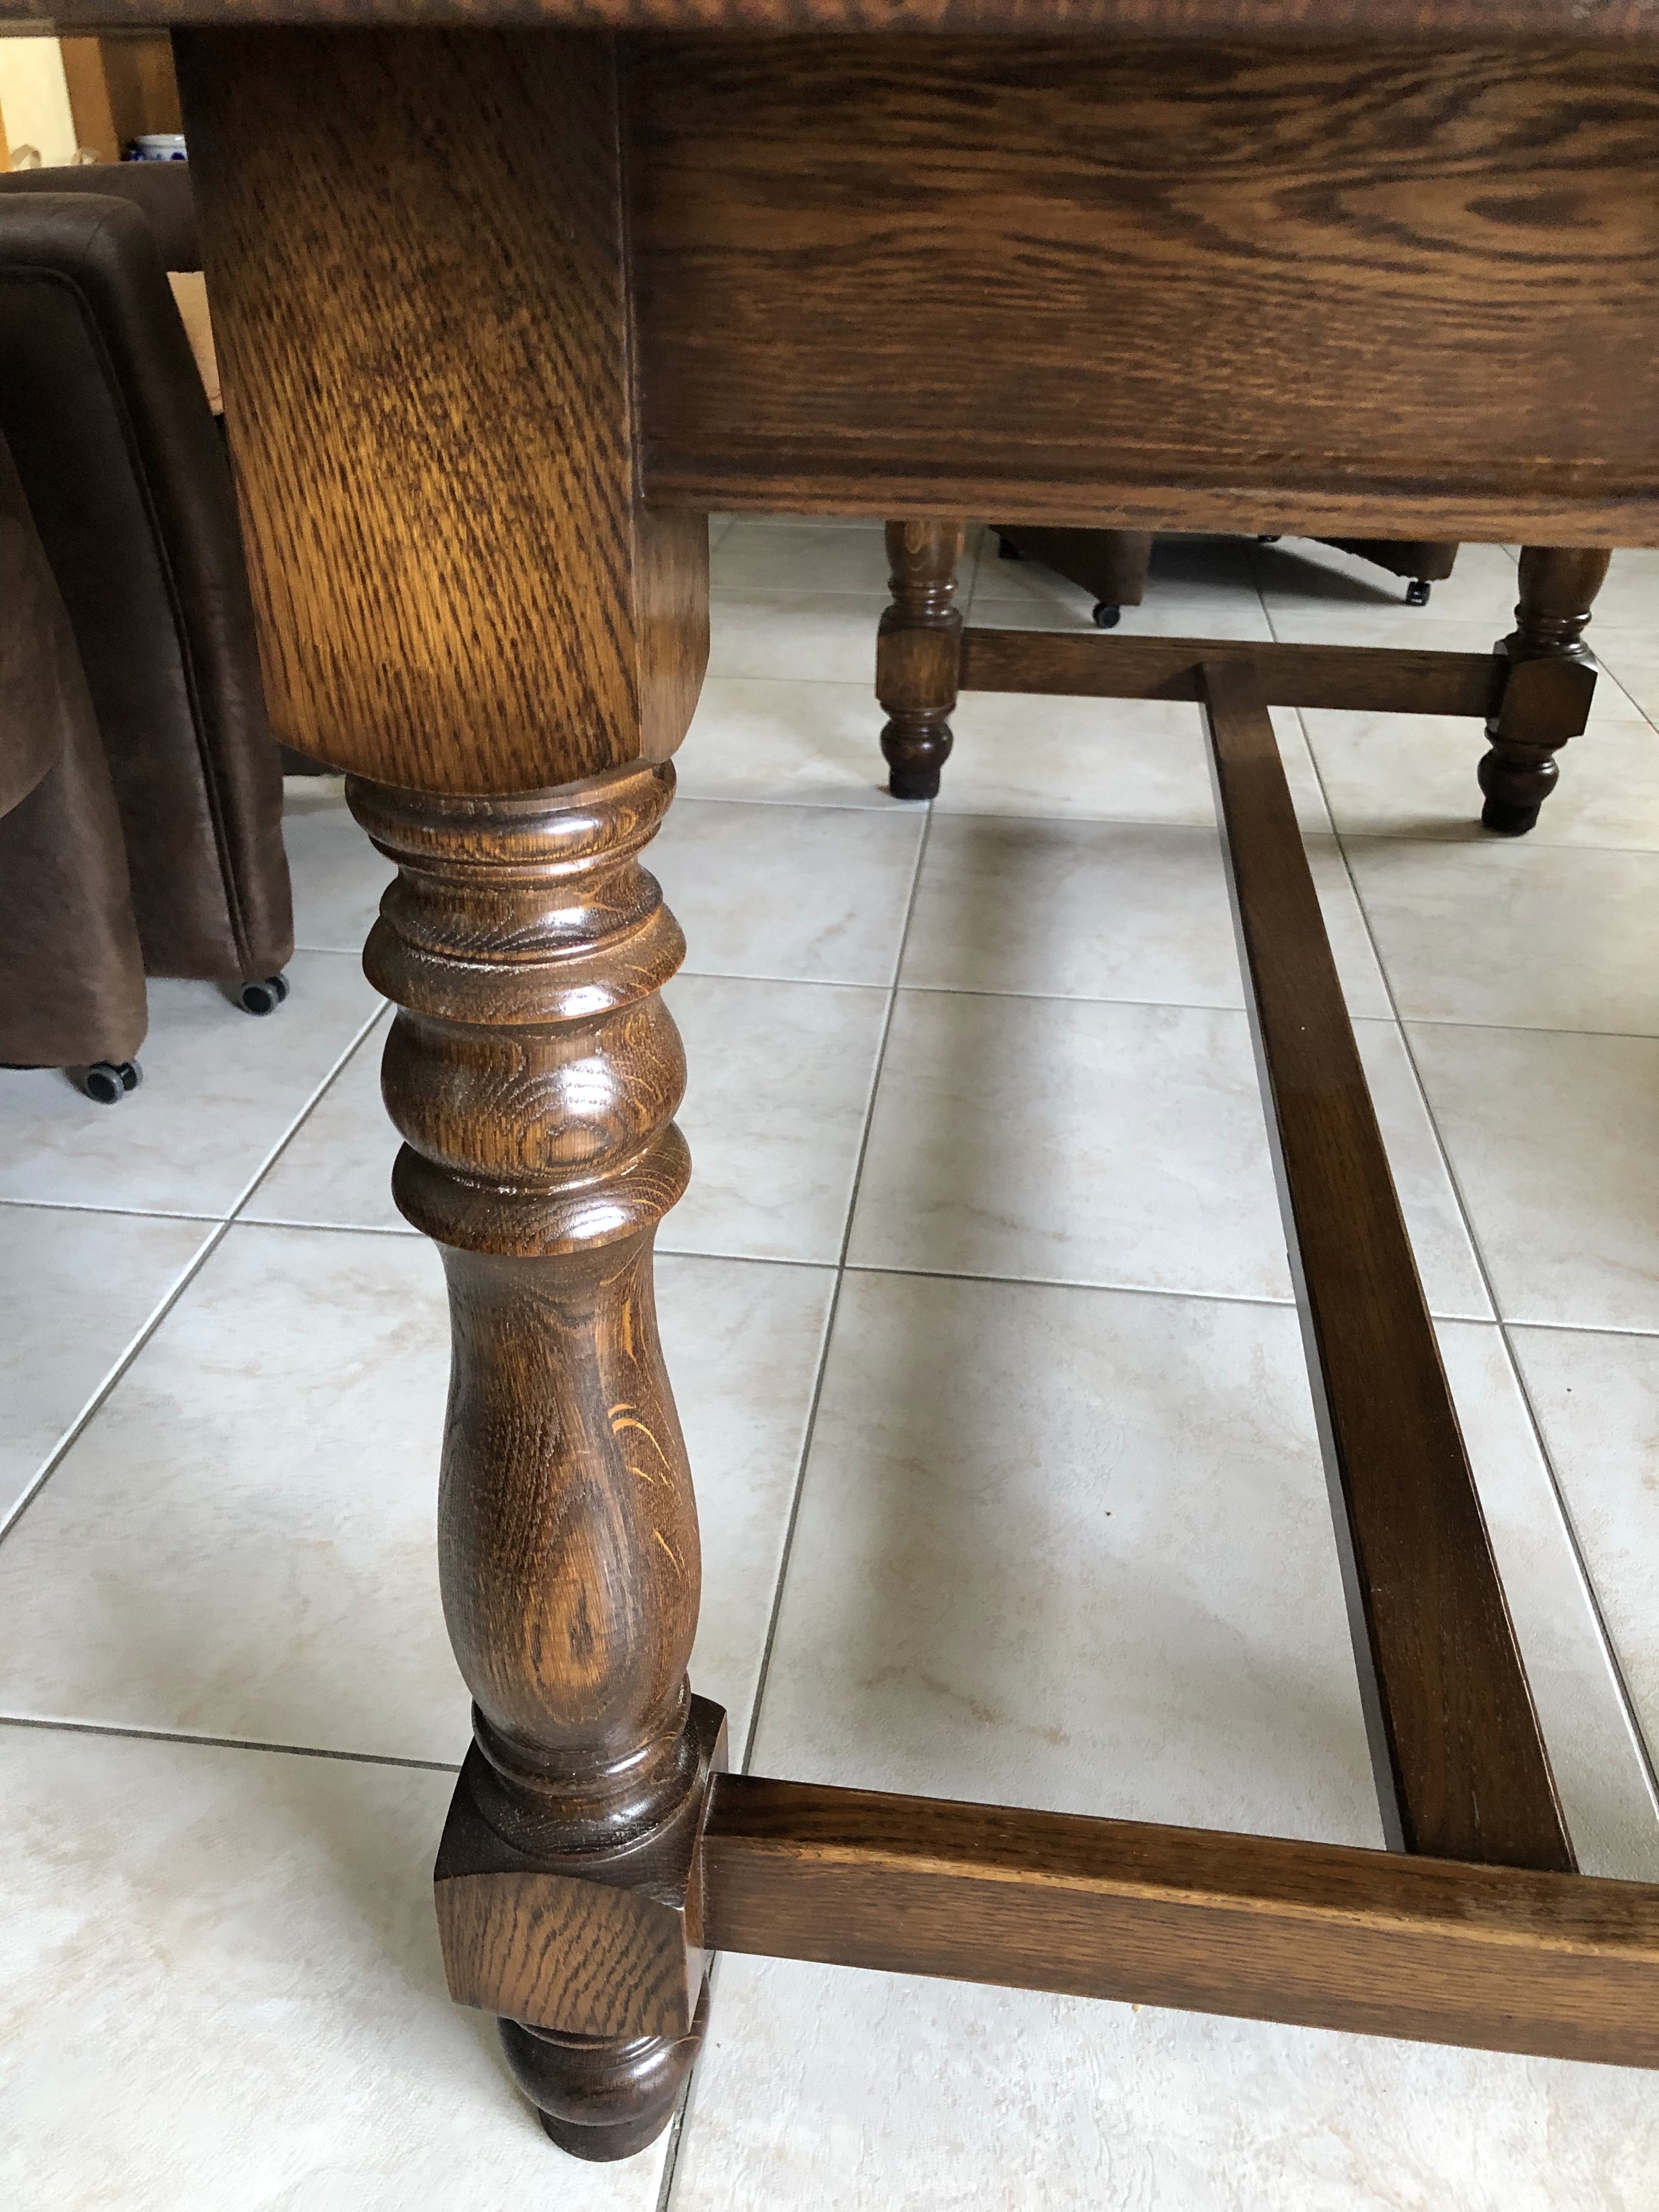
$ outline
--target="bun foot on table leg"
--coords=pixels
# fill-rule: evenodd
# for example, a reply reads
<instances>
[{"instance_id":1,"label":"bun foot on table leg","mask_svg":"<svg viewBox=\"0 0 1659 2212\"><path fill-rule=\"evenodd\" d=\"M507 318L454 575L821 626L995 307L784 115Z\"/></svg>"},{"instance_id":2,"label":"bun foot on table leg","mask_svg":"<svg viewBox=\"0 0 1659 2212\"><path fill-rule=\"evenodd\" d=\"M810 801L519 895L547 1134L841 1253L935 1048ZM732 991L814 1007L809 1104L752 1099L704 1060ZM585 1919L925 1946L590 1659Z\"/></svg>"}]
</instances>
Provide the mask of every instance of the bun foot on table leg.
<instances>
[{"instance_id":1,"label":"bun foot on table leg","mask_svg":"<svg viewBox=\"0 0 1659 2212\"><path fill-rule=\"evenodd\" d=\"M689 2033L682 2037L643 2037L617 2041L558 2034L503 2019L499 2024L501 2040L514 2081L536 2106L545 2134L562 2149L591 2161L618 2160L647 2148L664 2132L702 2043L708 2012L706 1983Z\"/></svg>"}]
</instances>

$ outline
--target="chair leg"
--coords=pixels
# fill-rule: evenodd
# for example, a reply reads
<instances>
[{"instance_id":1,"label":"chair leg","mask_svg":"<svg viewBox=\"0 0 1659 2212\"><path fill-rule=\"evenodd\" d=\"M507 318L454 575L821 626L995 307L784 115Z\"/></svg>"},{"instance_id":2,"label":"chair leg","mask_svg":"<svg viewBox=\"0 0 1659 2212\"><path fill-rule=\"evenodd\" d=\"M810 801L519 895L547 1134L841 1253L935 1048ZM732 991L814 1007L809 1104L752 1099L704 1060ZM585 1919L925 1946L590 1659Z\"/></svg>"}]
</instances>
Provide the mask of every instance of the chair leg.
<instances>
[{"instance_id":1,"label":"chair leg","mask_svg":"<svg viewBox=\"0 0 1659 2212\"><path fill-rule=\"evenodd\" d=\"M1485 798L1482 824L1498 834L1517 836L1533 828L1544 799L1558 781L1557 750L1585 727L1598 671L1594 655L1580 640L1612 556L1602 549L1527 547L1522 552L1516 629L1496 647L1503 674L1498 703L1486 726L1492 747L1479 763L1479 783Z\"/></svg>"},{"instance_id":2,"label":"chair leg","mask_svg":"<svg viewBox=\"0 0 1659 2212\"><path fill-rule=\"evenodd\" d=\"M876 691L888 718L881 734L881 748L890 769L889 791L899 799L928 799L938 794L941 769L953 743L949 718L956 702L963 617L954 606L957 565L965 546L965 523L911 520L889 522L886 531L892 603L882 616L878 639Z\"/></svg>"}]
</instances>

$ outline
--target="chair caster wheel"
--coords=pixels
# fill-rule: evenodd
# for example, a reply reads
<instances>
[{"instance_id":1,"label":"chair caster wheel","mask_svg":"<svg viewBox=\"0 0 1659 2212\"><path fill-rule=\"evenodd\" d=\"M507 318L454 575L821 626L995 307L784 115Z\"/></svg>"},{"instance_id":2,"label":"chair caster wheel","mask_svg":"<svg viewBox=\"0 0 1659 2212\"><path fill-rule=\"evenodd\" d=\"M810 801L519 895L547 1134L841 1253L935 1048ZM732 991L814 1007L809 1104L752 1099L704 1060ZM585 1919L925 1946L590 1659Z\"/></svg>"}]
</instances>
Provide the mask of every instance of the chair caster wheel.
<instances>
[{"instance_id":1,"label":"chair caster wheel","mask_svg":"<svg viewBox=\"0 0 1659 2212\"><path fill-rule=\"evenodd\" d=\"M1024 557L1018 546L1007 538L998 536L998 557L1006 561L1018 562Z\"/></svg>"},{"instance_id":2,"label":"chair caster wheel","mask_svg":"<svg viewBox=\"0 0 1659 2212\"><path fill-rule=\"evenodd\" d=\"M1092 610L1091 619L1097 628L1105 629L1118 626L1121 617L1121 607L1103 601L1096 603Z\"/></svg>"},{"instance_id":3,"label":"chair caster wheel","mask_svg":"<svg viewBox=\"0 0 1659 2212\"><path fill-rule=\"evenodd\" d=\"M274 1012L289 996L290 988L285 975L280 973L269 978L250 981L242 986L237 995L237 1003L246 1012L255 1016L265 1016Z\"/></svg>"},{"instance_id":4,"label":"chair caster wheel","mask_svg":"<svg viewBox=\"0 0 1659 2212\"><path fill-rule=\"evenodd\" d=\"M97 1103L112 1105L139 1087L143 1080L143 1070L136 1061L116 1063L102 1061L70 1071L71 1079L85 1097Z\"/></svg>"},{"instance_id":5,"label":"chair caster wheel","mask_svg":"<svg viewBox=\"0 0 1659 2212\"><path fill-rule=\"evenodd\" d=\"M1415 607L1425 606L1429 602L1431 594L1431 585L1429 581L1420 579L1407 581L1405 595L1406 605Z\"/></svg>"},{"instance_id":6,"label":"chair caster wheel","mask_svg":"<svg viewBox=\"0 0 1659 2212\"><path fill-rule=\"evenodd\" d=\"M1270 544L1280 542L1280 534L1270 534L1261 533L1257 536L1256 542L1265 544Z\"/></svg>"}]
</instances>

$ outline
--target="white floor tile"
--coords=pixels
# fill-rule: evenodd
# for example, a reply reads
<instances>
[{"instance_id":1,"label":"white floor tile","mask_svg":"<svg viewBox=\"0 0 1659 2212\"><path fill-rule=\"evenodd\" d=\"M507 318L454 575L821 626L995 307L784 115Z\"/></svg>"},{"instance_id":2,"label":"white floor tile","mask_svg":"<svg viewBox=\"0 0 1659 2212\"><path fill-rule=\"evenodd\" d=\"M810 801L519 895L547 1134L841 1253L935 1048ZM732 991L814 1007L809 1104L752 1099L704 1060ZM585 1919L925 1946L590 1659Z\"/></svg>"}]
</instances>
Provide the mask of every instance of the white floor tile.
<instances>
[{"instance_id":1,"label":"white floor tile","mask_svg":"<svg viewBox=\"0 0 1659 2212\"><path fill-rule=\"evenodd\" d=\"M685 800L675 806L651 848L650 865L686 935L686 972L857 984L888 984L896 969L923 824L920 810L869 815L848 810Z\"/></svg>"},{"instance_id":2,"label":"white floor tile","mask_svg":"<svg viewBox=\"0 0 1659 2212\"><path fill-rule=\"evenodd\" d=\"M1643 1035L1659 1033L1659 854L1582 849L1495 840L1453 847L1406 840L1349 837L1344 848L1402 1019Z\"/></svg>"},{"instance_id":3,"label":"white floor tile","mask_svg":"<svg viewBox=\"0 0 1659 2212\"><path fill-rule=\"evenodd\" d=\"M392 1014L389 1007L360 1042L240 1209L238 1218L255 1222L402 1231L414 1235L392 1201L390 1175L401 1141L387 1114L380 1092L380 1070Z\"/></svg>"},{"instance_id":4,"label":"white floor tile","mask_svg":"<svg viewBox=\"0 0 1659 2212\"><path fill-rule=\"evenodd\" d=\"M1407 1031L1432 1114L1463 1196L1502 1315L1510 1319L1589 1328L1659 1329L1659 1201L1653 1173L1654 1131L1659 1125L1659 1041L1408 1024Z\"/></svg>"},{"instance_id":5,"label":"white floor tile","mask_svg":"<svg viewBox=\"0 0 1659 2212\"><path fill-rule=\"evenodd\" d=\"M713 2027L698 2069L677 2172L673 2212L1097 2212L1109 2206L1152 2212L1648 2212L1659 2160L1659 2081L1650 2073L1492 2054L736 1956L720 1962Z\"/></svg>"},{"instance_id":6,"label":"white floor tile","mask_svg":"<svg viewBox=\"0 0 1659 2212\"><path fill-rule=\"evenodd\" d=\"M438 1255L424 1240L234 1226L0 1547L0 1712L457 1763L469 1739L469 1702L449 1649L438 1596L434 1514L448 1363L447 1315ZM708 1534L697 1683L746 1727L817 1363L828 1284L817 1271L665 1259L659 1278L665 1340L685 1379L683 1411Z\"/></svg>"},{"instance_id":7,"label":"white floor tile","mask_svg":"<svg viewBox=\"0 0 1659 2212\"><path fill-rule=\"evenodd\" d=\"M1443 1354L1570 1835L1583 1872L1622 1879L1659 1882L1659 1810L1563 1515L1499 1331L1495 1326L1452 1322L1438 1326Z\"/></svg>"},{"instance_id":8,"label":"white floor tile","mask_svg":"<svg viewBox=\"0 0 1659 2212\"><path fill-rule=\"evenodd\" d=\"M223 1217L381 1002L368 986L355 956L296 953L288 970L293 986L289 1000L270 1017L250 1017L209 983L167 981L149 982L150 1029L141 1054L145 1084L112 1109L87 1100L57 1071L0 1072L0 1197L53 1201L76 1206Z\"/></svg>"},{"instance_id":9,"label":"white floor tile","mask_svg":"<svg viewBox=\"0 0 1659 2212\"><path fill-rule=\"evenodd\" d=\"M1480 723L1455 718L1306 712L1304 719L1336 826L1342 835L1393 836L1424 842L1489 845L1495 841L1480 826L1476 767L1487 745ZM1634 714L1626 721L1604 720L1559 753L1560 779L1525 842L1528 850L1545 844L1659 850L1659 732Z\"/></svg>"},{"instance_id":10,"label":"white floor tile","mask_svg":"<svg viewBox=\"0 0 1659 2212\"><path fill-rule=\"evenodd\" d=\"M378 852L349 813L343 797L343 777L291 777L285 780L283 834L293 885L296 944L303 949L344 951L360 957L385 890L396 873L393 865Z\"/></svg>"},{"instance_id":11,"label":"white floor tile","mask_svg":"<svg viewBox=\"0 0 1659 2212\"><path fill-rule=\"evenodd\" d=\"M907 987L1227 1006L1243 1006L1243 988L1219 839L1214 830L1113 822L958 816L933 823L920 875L900 978Z\"/></svg>"},{"instance_id":12,"label":"white floor tile","mask_svg":"<svg viewBox=\"0 0 1659 2212\"><path fill-rule=\"evenodd\" d=\"M1426 1298L1435 1315L1475 1321L1492 1317L1492 1305L1464 1218L1402 1036L1394 1024L1357 1019L1353 1030Z\"/></svg>"},{"instance_id":13,"label":"white floor tile","mask_svg":"<svg viewBox=\"0 0 1659 2212\"><path fill-rule=\"evenodd\" d=\"M1513 1346L1596 1592L1624 1680L1652 1756L1659 1759L1659 1618L1653 1603L1654 1565L1659 1547L1659 1338L1522 1328L1512 1331Z\"/></svg>"},{"instance_id":14,"label":"white floor tile","mask_svg":"<svg viewBox=\"0 0 1659 2212\"><path fill-rule=\"evenodd\" d=\"M1297 1319L1289 1310L1014 1284L853 1274L839 1306L779 1616L753 1765L800 1779L1367 1844L1382 1839Z\"/></svg>"},{"instance_id":15,"label":"white floor tile","mask_svg":"<svg viewBox=\"0 0 1659 2212\"><path fill-rule=\"evenodd\" d=\"M0 2193L21 2212L402 2212L437 2204L508 2205L539 2212L651 2212L658 2199L664 2145L609 2167L560 2158L506 2074L489 2021L447 2002L431 1905L431 1863L453 1781L448 1774L206 1747L11 1729L0 1730L8 1826L0 1933L0 2064L8 2124L0 2142Z\"/></svg>"},{"instance_id":16,"label":"white floor tile","mask_svg":"<svg viewBox=\"0 0 1659 2212\"><path fill-rule=\"evenodd\" d=\"M711 559L711 584L715 589L828 592L842 591L884 595L889 587L889 568L882 523L857 526L801 520L781 531L760 520L738 523L722 540Z\"/></svg>"},{"instance_id":17,"label":"white floor tile","mask_svg":"<svg viewBox=\"0 0 1659 2212\"><path fill-rule=\"evenodd\" d=\"M705 683L692 726L675 760L681 801L696 799L807 803L888 810L902 807L884 789L888 772L878 743L884 717L872 693L855 684L714 677Z\"/></svg>"},{"instance_id":18,"label":"white floor tile","mask_svg":"<svg viewBox=\"0 0 1659 2212\"><path fill-rule=\"evenodd\" d=\"M902 991L890 1031L855 1212L850 1255L854 1264L1281 1299L1291 1294L1249 1037L1243 1012Z\"/></svg>"},{"instance_id":19,"label":"white floor tile","mask_svg":"<svg viewBox=\"0 0 1659 2212\"><path fill-rule=\"evenodd\" d=\"M691 1187L659 1230L659 1249L835 1263L842 1243L886 1006L886 994L870 989L682 975L669 987L666 1000L685 1040L689 1071L687 1097L678 1118L692 1150Z\"/></svg>"},{"instance_id":20,"label":"white floor tile","mask_svg":"<svg viewBox=\"0 0 1659 2212\"><path fill-rule=\"evenodd\" d=\"M0 1391L0 1523L4 1521L56 1447L213 1233L208 1224L52 1207L0 1206L0 1336L5 1381Z\"/></svg>"},{"instance_id":21,"label":"white floor tile","mask_svg":"<svg viewBox=\"0 0 1659 2212\"><path fill-rule=\"evenodd\" d=\"M711 594L711 644L708 673L712 677L828 680L856 684L872 700L878 623L889 601L887 592L766 592L754 589L717 589Z\"/></svg>"},{"instance_id":22,"label":"white floor tile","mask_svg":"<svg viewBox=\"0 0 1659 2212\"><path fill-rule=\"evenodd\" d=\"M1587 639L1594 647L1605 676L1610 676L1637 708L1651 720L1659 720L1659 651L1654 648L1651 629L1643 631L1602 631L1599 628Z\"/></svg>"}]
</instances>

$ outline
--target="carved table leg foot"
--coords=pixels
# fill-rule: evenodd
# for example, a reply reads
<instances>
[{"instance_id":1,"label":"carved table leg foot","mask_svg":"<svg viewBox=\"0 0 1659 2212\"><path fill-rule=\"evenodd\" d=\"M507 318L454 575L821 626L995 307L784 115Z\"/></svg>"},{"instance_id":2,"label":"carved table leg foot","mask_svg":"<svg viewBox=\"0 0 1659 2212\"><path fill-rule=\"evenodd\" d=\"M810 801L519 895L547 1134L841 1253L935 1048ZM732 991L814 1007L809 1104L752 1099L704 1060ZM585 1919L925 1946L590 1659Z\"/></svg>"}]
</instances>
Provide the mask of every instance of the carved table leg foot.
<instances>
[{"instance_id":1,"label":"carved table leg foot","mask_svg":"<svg viewBox=\"0 0 1659 2212\"><path fill-rule=\"evenodd\" d=\"M1526 547L1522 553L1516 630L1498 644L1501 690L1486 731L1492 744L1478 768L1485 827L1503 835L1521 835L1530 830L1559 775L1554 752L1586 726L1598 668L1593 655L1580 640L1612 556L1606 550Z\"/></svg>"},{"instance_id":2,"label":"carved table leg foot","mask_svg":"<svg viewBox=\"0 0 1659 2212\"><path fill-rule=\"evenodd\" d=\"M878 640L876 691L888 717L879 741L890 770L889 789L896 799L926 799L937 796L942 767L953 743L948 718L956 703L963 617L954 607L956 568L965 545L965 524L928 521L890 521L885 528L892 602L881 618Z\"/></svg>"},{"instance_id":3,"label":"carved table leg foot","mask_svg":"<svg viewBox=\"0 0 1659 2212\"><path fill-rule=\"evenodd\" d=\"M684 1088L684 1052L659 992L684 957L684 939L639 858L673 792L672 768L637 763L552 791L492 798L435 797L353 781L351 806L380 848L400 866L364 956L368 977L398 1005L382 1073L387 1107L406 1141L393 1174L400 1210L440 1243L449 1282L454 1352L439 1504L441 1585L450 1636L475 1702L475 1741L461 1772L435 1866L438 1916L451 1995L499 2014L511 2068L557 2142L586 2158L619 2158L643 2147L665 2125L702 2037L704 1972L697 1845L711 1772L724 1760L724 1717L686 1686L701 1577L696 1505L654 1319L651 1251L657 1222L685 1188L690 1158L672 1118Z\"/></svg>"}]
</instances>

